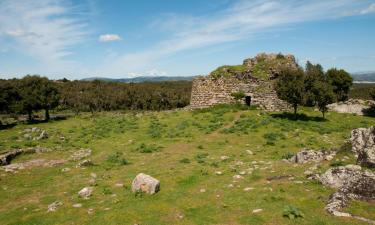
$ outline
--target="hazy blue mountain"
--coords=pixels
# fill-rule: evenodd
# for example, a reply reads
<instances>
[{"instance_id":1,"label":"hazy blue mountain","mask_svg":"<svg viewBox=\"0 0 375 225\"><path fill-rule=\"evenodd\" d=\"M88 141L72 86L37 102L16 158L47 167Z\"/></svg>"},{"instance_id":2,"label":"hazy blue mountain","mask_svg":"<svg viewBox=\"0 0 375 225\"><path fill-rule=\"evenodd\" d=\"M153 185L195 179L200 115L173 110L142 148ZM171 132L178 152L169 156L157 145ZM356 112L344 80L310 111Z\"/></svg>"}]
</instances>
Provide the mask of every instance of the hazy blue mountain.
<instances>
[{"instance_id":1,"label":"hazy blue mountain","mask_svg":"<svg viewBox=\"0 0 375 225\"><path fill-rule=\"evenodd\" d=\"M375 82L375 71L371 71L367 72L363 72L353 73L351 74L354 80L354 82Z\"/></svg>"},{"instance_id":2,"label":"hazy blue mountain","mask_svg":"<svg viewBox=\"0 0 375 225\"><path fill-rule=\"evenodd\" d=\"M99 80L113 82L133 83L148 82L153 82L172 81L190 81L195 77L193 76L157 76L153 77L147 76L138 76L140 77L128 78L122 78L116 79L100 77L92 77L83 79L81 79L86 81Z\"/></svg>"}]
</instances>

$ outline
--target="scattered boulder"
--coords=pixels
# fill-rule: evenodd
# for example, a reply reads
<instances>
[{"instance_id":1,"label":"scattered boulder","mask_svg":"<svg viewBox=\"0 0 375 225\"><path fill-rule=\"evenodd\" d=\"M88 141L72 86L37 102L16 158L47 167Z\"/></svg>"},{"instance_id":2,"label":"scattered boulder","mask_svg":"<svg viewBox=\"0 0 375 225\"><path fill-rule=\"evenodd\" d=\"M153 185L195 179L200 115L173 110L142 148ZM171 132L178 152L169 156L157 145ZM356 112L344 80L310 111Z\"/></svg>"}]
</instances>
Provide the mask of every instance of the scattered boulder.
<instances>
[{"instance_id":1,"label":"scattered boulder","mask_svg":"<svg viewBox=\"0 0 375 225\"><path fill-rule=\"evenodd\" d=\"M146 174L140 173L135 178L132 183L132 191L135 192L144 192L148 194L153 194L157 193L160 189L160 181Z\"/></svg>"},{"instance_id":2,"label":"scattered boulder","mask_svg":"<svg viewBox=\"0 0 375 225\"><path fill-rule=\"evenodd\" d=\"M358 155L357 163L363 166L371 167L375 167L375 126L373 126L369 128L360 128L352 130L351 135L350 142L352 146L352 151L356 154Z\"/></svg>"},{"instance_id":3,"label":"scattered boulder","mask_svg":"<svg viewBox=\"0 0 375 225\"><path fill-rule=\"evenodd\" d=\"M71 160L76 161L82 160L82 159L87 157L91 155L92 151L91 149L81 149L77 151L72 154L70 158Z\"/></svg>"},{"instance_id":4,"label":"scattered boulder","mask_svg":"<svg viewBox=\"0 0 375 225\"><path fill-rule=\"evenodd\" d=\"M57 210L57 208L63 205L63 203L59 201L56 201L54 202L49 205L48 204L48 208L47 212L53 212Z\"/></svg>"},{"instance_id":5,"label":"scattered boulder","mask_svg":"<svg viewBox=\"0 0 375 225\"><path fill-rule=\"evenodd\" d=\"M38 138L37 139L37 140L46 139L48 138L48 134L44 129L40 134Z\"/></svg>"},{"instance_id":6,"label":"scattered boulder","mask_svg":"<svg viewBox=\"0 0 375 225\"><path fill-rule=\"evenodd\" d=\"M349 99L348 101L329 104L327 107L329 111L334 111L340 113L349 113L359 115L364 115L367 113L366 112L370 111L373 106L375 105L375 101L369 100L353 99Z\"/></svg>"},{"instance_id":7,"label":"scattered boulder","mask_svg":"<svg viewBox=\"0 0 375 225\"><path fill-rule=\"evenodd\" d=\"M78 203L71 205L75 208L81 208L82 206L82 204L81 203Z\"/></svg>"},{"instance_id":8,"label":"scattered boulder","mask_svg":"<svg viewBox=\"0 0 375 225\"><path fill-rule=\"evenodd\" d=\"M336 152L332 151L317 151L305 149L303 149L295 155L290 159L291 162L296 163L300 163L300 164L312 162L319 162L325 160L329 161L333 159L333 158L336 154Z\"/></svg>"},{"instance_id":9,"label":"scattered boulder","mask_svg":"<svg viewBox=\"0 0 375 225\"><path fill-rule=\"evenodd\" d=\"M84 160L78 163L76 167L79 168L80 167L84 167L93 166L94 164L91 160L87 159L85 160Z\"/></svg>"},{"instance_id":10,"label":"scattered boulder","mask_svg":"<svg viewBox=\"0 0 375 225\"><path fill-rule=\"evenodd\" d=\"M93 189L92 187L86 187L82 189L78 192L78 194L79 196L85 199L87 199L92 195Z\"/></svg>"}]
</instances>

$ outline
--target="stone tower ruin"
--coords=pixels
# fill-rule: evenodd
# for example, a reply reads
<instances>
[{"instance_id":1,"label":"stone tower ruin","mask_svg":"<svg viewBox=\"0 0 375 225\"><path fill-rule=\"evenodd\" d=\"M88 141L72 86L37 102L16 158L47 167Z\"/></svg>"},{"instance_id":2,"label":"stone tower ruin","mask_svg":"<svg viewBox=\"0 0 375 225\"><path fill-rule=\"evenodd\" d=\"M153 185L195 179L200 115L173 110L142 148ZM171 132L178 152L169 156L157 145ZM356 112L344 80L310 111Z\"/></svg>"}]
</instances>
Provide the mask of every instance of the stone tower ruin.
<instances>
[{"instance_id":1,"label":"stone tower ruin","mask_svg":"<svg viewBox=\"0 0 375 225\"><path fill-rule=\"evenodd\" d=\"M204 108L219 104L227 104L236 103L233 93L244 93L244 98L239 102L249 105L255 105L264 110L271 111L280 111L288 109L288 104L278 98L273 83L277 78L281 69L285 67L298 67L294 55L270 54L262 53L253 58L245 59L242 65L230 66L223 66L210 73L208 76L202 76L196 77L193 81L190 105L191 108Z\"/></svg>"}]
</instances>

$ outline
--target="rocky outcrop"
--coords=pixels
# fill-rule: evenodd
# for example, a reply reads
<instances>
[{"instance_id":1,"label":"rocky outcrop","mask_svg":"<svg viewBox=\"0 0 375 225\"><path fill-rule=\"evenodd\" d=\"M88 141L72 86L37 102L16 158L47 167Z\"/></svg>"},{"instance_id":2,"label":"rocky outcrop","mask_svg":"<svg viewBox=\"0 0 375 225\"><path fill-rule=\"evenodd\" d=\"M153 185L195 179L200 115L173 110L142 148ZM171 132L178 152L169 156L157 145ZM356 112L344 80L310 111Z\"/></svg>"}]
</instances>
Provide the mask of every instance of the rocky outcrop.
<instances>
[{"instance_id":1,"label":"rocky outcrop","mask_svg":"<svg viewBox=\"0 0 375 225\"><path fill-rule=\"evenodd\" d=\"M332 168L328 170L323 174L320 176L320 180L322 184L329 187L338 189L342 187L345 181L350 179L354 177L358 177L362 173L361 168L360 166L354 165L348 165L344 167L338 167Z\"/></svg>"},{"instance_id":2,"label":"rocky outcrop","mask_svg":"<svg viewBox=\"0 0 375 225\"><path fill-rule=\"evenodd\" d=\"M160 181L148 175L141 173L135 177L135 178L132 183L132 191L135 192L143 192L149 194L153 194L157 193L160 189Z\"/></svg>"},{"instance_id":3,"label":"rocky outcrop","mask_svg":"<svg viewBox=\"0 0 375 225\"><path fill-rule=\"evenodd\" d=\"M357 163L363 166L371 167L375 167L375 126L368 128L360 128L352 130L351 135L350 142L352 146L352 151L356 154L358 155Z\"/></svg>"},{"instance_id":4,"label":"rocky outcrop","mask_svg":"<svg viewBox=\"0 0 375 225\"><path fill-rule=\"evenodd\" d=\"M4 153L0 154L0 166L4 166L10 164L13 159L19 155L23 154L34 153L39 153L52 151L51 149L40 147L29 147L31 148L18 149L14 149Z\"/></svg>"},{"instance_id":5,"label":"rocky outcrop","mask_svg":"<svg viewBox=\"0 0 375 225\"><path fill-rule=\"evenodd\" d=\"M354 165L348 165L344 167L332 168L325 172L320 178L323 185L333 188L338 189L338 191L330 196L329 200L325 208L328 212L336 216L352 217L371 223L375 224L375 222L368 219L357 216L352 215L348 213L342 212L342 209L345 208L352 199L369 201L370 200L375 200L375 173L368 171L363 171L360 166Z\"/></svg>"},{"instance_id":6,"label":"rocky outcrop","mask_svg":"<svg viewBox=\"0 0 375 225\"><path fill-rule=\"evenodd\" d=\"M37 159L32 159L34 160L30 160L23 162L10 164L5 166L0 167L2 169L6 171L6 172L10 172L14 173L20 170L36 167L52 167L61 165L67 162L65 161L67 160L58 159L60 160L55 160Z\"/></svg>"},{"instance_id":7,"label":"rocky outcrop","mask_svg":"<svg viewBox=\"0 0 375 225\"><path fill-rule=\"evenodd\" d=\"M371 108L375 106L375 101L370 100L352 99L347 100L349 101L334 103L327 106L328 110L340 113L349 113L359 115L364 115L368 114L371 109Z\"/></svg>"},{"instance_id":8,"label":"rocky outcrop","mask_svg":"<svg viewBox=\"0 0 375 225\"><path fill-rule=\"evenodd\" d=\"M290 161L294 163L300 163L300 164L312 162L319 162L325 160L329 161L333 159L333 158L336 154L336 152L332 151L317 151L305 149L303 149L291 158Z\"/></svg>"}]
</instances>

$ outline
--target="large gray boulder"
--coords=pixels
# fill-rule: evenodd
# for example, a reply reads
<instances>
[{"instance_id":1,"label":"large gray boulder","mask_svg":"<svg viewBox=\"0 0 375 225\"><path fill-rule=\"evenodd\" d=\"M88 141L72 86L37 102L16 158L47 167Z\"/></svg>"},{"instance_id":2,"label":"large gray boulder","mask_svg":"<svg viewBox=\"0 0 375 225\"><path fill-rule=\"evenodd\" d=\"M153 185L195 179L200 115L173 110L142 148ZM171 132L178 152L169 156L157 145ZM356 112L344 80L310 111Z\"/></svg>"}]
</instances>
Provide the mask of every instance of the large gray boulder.
<instances>
[{"instance_id":1,"label":"large gray boulder","mask_svg":"<svg viewBox=\"0 0 375 225\"><path fill-rule=\"evenodd\" d=\"M332 160L336 153L337 152L331 151L317 151L305 149L303 149L295 155L289 160L294 163L299 163L301 164L311 162L319 162L325 160Z\"/></svg>"},{"instance_id":2,"label":"large gray boulder","mask_svg":"<svg viewBox=\"0 0 375 225\"><path fill-rule=\"evenodd\" d=\"M375 173L371 172L372 171L361 170L361 167L356 165L348 165L344 167L331 168L320 177L320 182L321 181L323 185L338 189L335 193L331 195L327 204L325 208L328 212L336 216L347 217L351 217L374 224L375 224L375 221L346 213L341 210L348 205L349 201L353 199L358 200L367 200L365 201L375 200Z\"/></svg>"},{"instance_id":3,"label":"large gray boulder","mask_svg":"<svg viewBox=\"0 0 375 225\"><path fill-rule=\"evenodd\" d=\"M359 176L362 172L361 171L361 167L356 165L346 165L348 166L343 166L332 168L326 171L325 173L320 176L320 182L324 185L329 187L338 189L342 187L345 181Z\"/></svg>"},{"instance_id":4,"label":"large gray boulder","mask_svg":"<svg viewBox=\"0 0 375 225\"><path fill-rule=\"evenodd\" d=\"M138 174L132 182L132 191L135 192L143 192L149 194L153 194L157 193L160 189L160 181L146 174L141 173L139 174Z\"/></svg>"},{"instance_id":5,"label":"large gray boulder","mask_svg":"<svg viewBox=\"0 0 375 225\"><path fill-rule=\"evenodd\" d=\"M352 151L356 154L358 155L357 163L363 166L371 167L375 167L375 126L373 126L369 128L360 128L352 130L351 135L350 141L352 146Z\"/></svg>"}]
</instances>

